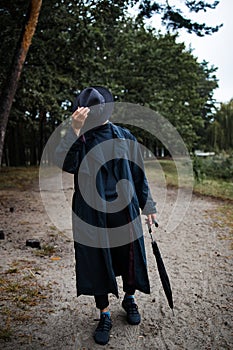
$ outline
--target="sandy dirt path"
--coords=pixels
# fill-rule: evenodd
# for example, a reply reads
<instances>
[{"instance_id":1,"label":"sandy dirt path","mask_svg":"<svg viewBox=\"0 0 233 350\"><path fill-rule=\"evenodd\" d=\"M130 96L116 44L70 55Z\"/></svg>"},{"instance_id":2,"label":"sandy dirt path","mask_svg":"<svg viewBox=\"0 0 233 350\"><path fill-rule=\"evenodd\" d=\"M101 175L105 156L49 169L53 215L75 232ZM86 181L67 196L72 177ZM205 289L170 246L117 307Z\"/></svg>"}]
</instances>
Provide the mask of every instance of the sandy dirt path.
<instances>
[{"instance_id":1,"label":"sandy dirt path","mask_svg":"<svg viewBox=\"0 0 233 350\"><path fill-rule=\"evenodd\" d=\"M61 232L54 225L45 212L38 188L25 191L1 191L0 229L4 230L5 239L0 241L0 296L1 316L0 349L11 350L15 349L29 350L52 349L56 350L131 349L170 349L206 350L233 349L232 322L233 315L232 300L233 291L232 270L232 229L222 221L224 202L193 196L185 215L178 227L171 233L165 232L166 217L170 214L172 202L176 196L176 190L171 188L167 191L159 228L156 233L157 240L170 278L173 291L175 317L170 310L160 283L150 244L150 239L145 226L145 237L151 290L151 294L147 295L137 292L136 296L143 322L137 326L128 326L121 304L123 294L121 281L118 277L120 300L110 295L113 326L109 344L103 347L95 344L92 335L97 323L98 313L94 306L93 298L86 296L76 297L73 245L68 222L70 218L60 217L67 229ZM43 249L39 250L24 246L27 238L39 238ZM152 187L153 194L159 204L164 194L161 189ZM52 193L51 202L57 211L62 210L56 202L57 193ZM68 197L72 192L69 183L66 189ZM183 216L185 209L181 204L179 216Z\"/></svg>"}]
</instances>

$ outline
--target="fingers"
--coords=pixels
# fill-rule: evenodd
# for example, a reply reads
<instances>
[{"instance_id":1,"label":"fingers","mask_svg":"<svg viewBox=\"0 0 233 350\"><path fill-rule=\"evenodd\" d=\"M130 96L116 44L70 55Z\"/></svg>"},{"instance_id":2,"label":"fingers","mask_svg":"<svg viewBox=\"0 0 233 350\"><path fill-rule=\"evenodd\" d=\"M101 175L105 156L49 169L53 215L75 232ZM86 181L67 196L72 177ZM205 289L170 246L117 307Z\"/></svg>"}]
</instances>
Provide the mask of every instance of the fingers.
<instances>
[{"instance_id":1,"label":"fingers","mask_svg":"<svg viewBox=\"0 0 233 350\"><path fill-rule=\"evenodd\" d=\"M78 107L78 108L72 115L72 124L75 129L81 129L87 117L90 110L88 107Z\"/></svg>"},{"instance_id":2,"label":"fingers","mask_svg":"<svg viewBox=\"0 0 233 350\"><path fill-rule=\"evenodd\" d=\"M150 233L152 232L152 228L151 228L154 223L155 227L158 227L158 223L156 219L156 214L148 214L146 219L146 223L148 227Z\"/></svg>"},{"instance_id":3,"label":"fingers","mask_svg":"<svg viewBox=\"0 0 233 350\"><path fill-rule=\"evenodd\" d=\"M147 217L147 222L148 226L152 226L153 222L152 220L152 216L150 213Z\"/></svg>"},{"instance_id":4,"label":"fingers","mask_svg":"<svg viewBox=\"0 0 233 350\"><path fill-rule=\"evenodd\" d=\"M90 110L88 107L78 107L78 108L72 115L73 120L77 120L81 121L85 120Z\"/></svg>"},{"instance_id":5,"label":"fingers","mask_svg":"<svg viewBox=\"0 0 233 350\"><path fill-rule=\"evenodd\" d=\"M155 224L156 227L158 224L156 218L156 214L148 214L146 220L147 224L151 226L153 225L151 224Z\"/></svg>"}]
</instances>

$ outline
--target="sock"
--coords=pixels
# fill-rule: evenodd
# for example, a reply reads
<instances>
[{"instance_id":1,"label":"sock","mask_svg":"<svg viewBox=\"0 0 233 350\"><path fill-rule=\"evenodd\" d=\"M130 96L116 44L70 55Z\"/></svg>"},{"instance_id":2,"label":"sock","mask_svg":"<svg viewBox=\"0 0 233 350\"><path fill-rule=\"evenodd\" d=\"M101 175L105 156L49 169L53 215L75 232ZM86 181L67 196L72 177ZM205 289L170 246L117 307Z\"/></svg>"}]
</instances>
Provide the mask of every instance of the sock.
<instances>
[{"instance_id":1,"label":"sock","mask_svg":"<svg viewBox=\"0 0 233 350\"><path fill-rule=\"evenodd\" d=\"M102 312L101 310L100 314L103 315L107 315L110 319L111 315L110 311Z\"/></svg>"},{"instance_id":2,"label":"sock","mask_svg":"<svg viewBox=\"0 0 233 350\"><path fill-rule=\"evenodd\" d=\"M134 301L134 295L129 295L125 294L124 299L126 300L133 299Z\"/></svg>"}]
</instances>

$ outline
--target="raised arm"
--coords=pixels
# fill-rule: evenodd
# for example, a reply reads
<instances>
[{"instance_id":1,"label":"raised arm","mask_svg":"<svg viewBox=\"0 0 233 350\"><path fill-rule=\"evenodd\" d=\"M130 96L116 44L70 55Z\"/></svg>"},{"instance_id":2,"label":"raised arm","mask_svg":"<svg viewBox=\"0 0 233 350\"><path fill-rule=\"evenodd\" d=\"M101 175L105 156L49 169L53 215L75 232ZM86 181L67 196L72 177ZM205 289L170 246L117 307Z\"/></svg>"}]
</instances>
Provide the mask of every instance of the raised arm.
<instances>
[{"instance_id":1,"label":"raised arm","mask_svg":"<svg viewBox=\"0 0 233 350\"><path fill-rule=\"evenodd\" d=\"M65 136L62 138L55 151L54 160L55 164L62 169L67 172L74 174L77 170L79 163L79 159L80 151L82 147L82 141L80 137L79 138L80 131L87 117L90 108L83 107L79 107L72 115L72 123Z\"/></svg>"}]
</instances>

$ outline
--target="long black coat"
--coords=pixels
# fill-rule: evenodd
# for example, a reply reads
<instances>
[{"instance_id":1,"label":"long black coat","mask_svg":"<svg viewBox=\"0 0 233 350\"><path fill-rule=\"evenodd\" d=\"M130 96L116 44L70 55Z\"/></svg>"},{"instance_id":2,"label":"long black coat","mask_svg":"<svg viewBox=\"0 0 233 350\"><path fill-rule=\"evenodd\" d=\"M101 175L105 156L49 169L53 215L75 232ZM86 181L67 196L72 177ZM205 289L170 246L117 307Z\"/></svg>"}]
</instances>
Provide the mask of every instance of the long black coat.
<instances>
[{"instance_id":1,"label":"long black coat","mask_svg":"<svg viewBox=\"0 0 233 350\"><path fill-rule=\"evenodd\" d=\"M72 207L73 213L73 228L76 264L77 295L100 295L112 293L118 296L116 277L113 270L110 251L108 244L108 233L106 227L106 205L108 204L105 200L105 180L104 173L106 169L105 165L108 160L113 159L113 169L117 184L121 179L128 180L131 185L131 192L123 181L123 187L118 188L118 193L122 205L126 204L130 224L129 228L131 240L131 256L134 281L135 288L145 293L150 293L150 289L147 271L145 249L140 215L140 207L144 215L156 212L155 204L152 199L143 168L143 161L139 146L134 136L127 129L108 123L113 135L112 140L106 140L107 143L99 143L99 134L101 127L94 129L77 138L71 127L56 148L55 161L64 171L74 174L74 191ZM98 195L95 190L96 183Z\"/></svg>"}]
</instances>

